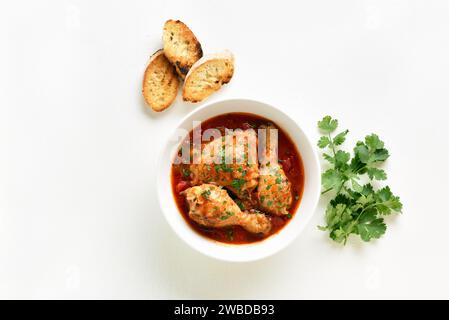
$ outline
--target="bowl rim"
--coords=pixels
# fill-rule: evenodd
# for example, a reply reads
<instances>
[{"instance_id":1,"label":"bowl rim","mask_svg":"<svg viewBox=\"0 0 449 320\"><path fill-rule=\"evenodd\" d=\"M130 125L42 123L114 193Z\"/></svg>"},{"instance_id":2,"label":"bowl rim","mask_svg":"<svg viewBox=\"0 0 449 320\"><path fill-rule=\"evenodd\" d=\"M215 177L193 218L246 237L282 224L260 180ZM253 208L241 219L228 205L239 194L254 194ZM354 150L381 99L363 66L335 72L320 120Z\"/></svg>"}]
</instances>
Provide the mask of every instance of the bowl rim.
<instances>
[{"instance_id":1,"label":"bowl rim","mask_svg":"<svg viewBox=\"0 0 449 320\"><path fill-rule=\"evenodd\" d=\"M166 221L177 236L191 248L204 255L219 260L229 262L249 262L263 259L275 254L283 250L291 244L299 235L310 221L316 210L319 200L321 192L321 168L317 151L307 134L297 122L285 112L272 104L271 103L258 100L245 98L232 98L230 99L223 99L212 101L196 108L181 118L160 147L156 168L158 169L156 185L159 205ZM218 254L213 254L209 251L203 250L189 241L186 236L181 233L169 217L168 209L162 205L162 200L165 196L161 186L164 173L162 169L163 164L168 160L164 158L166 149L170 147L170 137L190 118L192 118L203 110L222 103L231 103L233 102L243 102L257 104L261 104L279 113L293 122L295 126L299 129L305 138L306 142L310 147L311 155L318 172L317 178L316 189L312 192L311 207L311 212L292 236L277 247L271 251L262 253L254 257L242 259L238 259L221 256ZM219 247L230 247L236 249L244 247L258 246L262 243L268 242L275 235L282 233L283 229L269 237L257 242L246 244L230 244L212 240L199 234L189 226L188 227L192 233ZM211 116L202 121L224 114L238 112L236 111L229 111L223 110ZM291 137L291 133L286 130L302 158L303 155L295 139ZM305 167L304 171L306 180L311 173L306 173ZM305 195L303 194L299 206L303 203ZM172 190L168 190L172 199L173 197ZM240 111L244 113L254 114L254 112ZM271 121L282 127L276 120ZM177 214L182 215L176 207ZM287 225L291 224L294 221L290 221ZM298 208L294 216L297 215ZM187 221L182 221L187 225ZM271 119L262 115L269 120Z\"/></svg>"}]
</instances>

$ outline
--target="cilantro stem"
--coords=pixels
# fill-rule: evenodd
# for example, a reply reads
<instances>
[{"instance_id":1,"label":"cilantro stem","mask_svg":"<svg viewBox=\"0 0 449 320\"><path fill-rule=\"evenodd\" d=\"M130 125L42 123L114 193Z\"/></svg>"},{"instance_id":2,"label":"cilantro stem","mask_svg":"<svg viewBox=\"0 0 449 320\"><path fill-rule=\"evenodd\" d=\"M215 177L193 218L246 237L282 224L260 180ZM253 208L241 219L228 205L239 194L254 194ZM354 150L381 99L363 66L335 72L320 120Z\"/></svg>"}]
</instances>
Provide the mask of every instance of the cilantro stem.
<instances>
[{"instance_id":1,"label":"cilantro stem","mask_svg":"<svg viewBox=\"0 0 449 320\"><path fill-rule=\"evenodd\" d=\"M336 153L334 142L330 134L331 133L328 133L328 137L330 142L330 145L335 159Z\"/></svg>"},{"instance_id":2,"label":"cilantro stem","mask_svg":"<svg viewBox=\"0 0 449 320\"><path fill-rule=\"evenodd\" d=\"M343 189L344 185L347 181L348 180L344 180L344 181L340 186L337 192L337 194L340 194L341 190Z\"/></svg>"},{"instance_id":3,"label":"cilantro stem","mask_svg":"<svg viewBox=\"0 0 449 320\"><path fill-rule=\"evenodd\" d=\"M355 174L359 174L362 170L366 168L366 164L363 164L361 167L357 168L354 172Z\"/></svg>"},{"instance_id":4,"label":"cilantro stem","mask_svg":"<svg viewBox=\"0 0 449 320\"><path fill-rule=\"evenodd\" d=\"M363 208L363 209L356 219L355 218L354 225L355 225L363 214L367 211L366 210L376 206L377 205L379 204L375 203L372 203L374 204L371 204Z\"/></svg>"},{"instance_id":5,"label":"cilantro stem","mask_svg":"<svg viewBox=\"0 0 449 320\"><path fill-rule=\"evenodd\" d=\"M334 142L332 138L330 132L328 135L329 143L329 144L331 147L331 149L335 160L336 152ZM323 195L332 190L333 190L333 187L327 189L323 191L322 191L321 195ZM338 193L340 192L343 185L341 185L339 190ZM334 164L335 171L336 170L338 170L335 166Z\"/></svg>"}]
</instances>

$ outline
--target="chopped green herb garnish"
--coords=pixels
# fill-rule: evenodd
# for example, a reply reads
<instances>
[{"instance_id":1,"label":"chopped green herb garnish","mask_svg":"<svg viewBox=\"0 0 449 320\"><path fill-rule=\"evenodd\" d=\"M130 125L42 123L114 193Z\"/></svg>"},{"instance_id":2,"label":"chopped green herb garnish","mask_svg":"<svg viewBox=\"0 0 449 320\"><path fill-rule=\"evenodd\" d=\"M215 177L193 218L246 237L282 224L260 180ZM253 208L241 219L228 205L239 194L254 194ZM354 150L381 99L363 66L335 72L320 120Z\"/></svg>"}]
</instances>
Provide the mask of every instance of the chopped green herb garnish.
<instances>
[{"instance_id":1,"label":"chopped green herb garnish","mask_svg":"<svg viewBox=\"0 0 449 320\"><path fill-rule=\"evenodd\" d=\"M225 163L223 163L219 165L215 165L214 168L217 173L219 173L220 170L224 172L228 172L227 173L234 171L233 170L230 166L229 168Z\"/></svg>"},{"instance_id":2,"label":"chopped green herb garnish","mask_svg":"<svg viewBox=\"0 0 449 320\"><path fill-rule=\"evenodd\" d=\"M234 239L234 230L231 228L227 229L226 230L226 236L228 240L233 241Z\"/></svg>"},{"instance_id":3,"label":"chopped green herb garnish","mask_svg":"<svg viewBox=\"0 0 449 320\"><path fill-rule=\"evenodd\" d=\"M226 210L228 211L225 211L225 215L221 216L219 219L223 221L224 220L225 220L234 215L234 212L230 211Z\"/></svg>"},{"instance_id":4,"label":"chopped green herb garnish","mask_svg":"<svg viewBox=\"0 0 449 320\"><path fill-rule=\"evenodd\" d=\"M184 168L182 170L182 176L185 177L189 177L191 173L192 172L188 169Z\"/></svg>"},{"instance_id":5,"label":"chopped green herb garnish","mask_svg":"<svg viewBox=\"0 0 449 320\"><path fill-rule=\"evenodd\" d=\"M235 199L235 201L238 206L241 210L245 210L245 207L243 203L240 199Z\"/></svg>"},{"instance_id":6,"label":"chopped green herb garnish","mask_svg":"<svg viewBox=\"0 0 449 320\"><path fill-rule=\"evenodd\" d=\"M211 196L211 191L208 189L204 191L200 194L204 197L204 198L209 199L210 194Z\"/></svg>"},{"instance_id":7,"label":"chopped green herb garnish","mask_svg":"<svg viewBox=\"0 0 449 320\"><path fill-rule=\"evenodd\" d=\"M225 165L226 164L222 165L222 170L225 172L230 173L228 172L233 172L233 169L232 168L227 166Z\"/></svg>"},{"instance_id":8,"label":"chopped green herb garnish","mask_svg":"<svg viewBox=\"0 0 449 320\"><path fill-rule=\"evenodd\" d=\"M236 189L238 190L242 189L241 188L245 183L246 182L245 179L233 179L231 183L231 186Z\"/></svg>"}]
</instances>

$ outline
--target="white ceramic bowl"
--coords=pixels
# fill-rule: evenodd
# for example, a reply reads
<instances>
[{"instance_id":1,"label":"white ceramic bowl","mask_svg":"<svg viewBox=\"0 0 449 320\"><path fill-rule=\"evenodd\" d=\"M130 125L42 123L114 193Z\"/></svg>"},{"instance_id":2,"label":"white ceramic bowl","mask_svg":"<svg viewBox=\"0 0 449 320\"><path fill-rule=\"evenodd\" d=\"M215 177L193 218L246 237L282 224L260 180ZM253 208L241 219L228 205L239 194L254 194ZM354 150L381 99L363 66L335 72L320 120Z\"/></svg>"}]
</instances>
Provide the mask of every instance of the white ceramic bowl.
<instances>
[{"instance_id":1,"label":"white ceramic bowl","mask_svg":"<svg viewBox=\"0 0 449 320\"><path fill-rule=\"evenodd\" d=\"M253 261L269 256L283 249L299 235L314 213L320 194L320 168L318 158L314 146L298 124L286 114L271 105L252 100L237 99L220 101L205 105L193 111L183 119L168 140L163 146L158 165L158 194L161 207L166 219L177 235L193 248L208 256L227 261ZM257 114L271 120L283 129L297 146L303 161L305 178L303 195L297 212L289 223L279 232L262 241L250 244L240 245L225 244L204 237L195 232L184 219L176 205L171 186L171 165L179 146L179 127L188 131L192 130L192 121L203 121L218 115L232 112L241 112Z\"/></svg>"}]
</instances>

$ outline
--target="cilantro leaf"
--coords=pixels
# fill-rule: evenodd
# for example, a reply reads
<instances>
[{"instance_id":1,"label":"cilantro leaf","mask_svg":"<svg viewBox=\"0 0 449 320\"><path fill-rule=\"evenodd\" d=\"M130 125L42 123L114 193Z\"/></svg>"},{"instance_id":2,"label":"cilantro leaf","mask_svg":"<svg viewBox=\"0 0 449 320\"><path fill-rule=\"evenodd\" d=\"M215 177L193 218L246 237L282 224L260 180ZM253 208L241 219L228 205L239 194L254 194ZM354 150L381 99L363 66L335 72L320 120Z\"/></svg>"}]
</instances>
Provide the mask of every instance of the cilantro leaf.
<instances>
[{"instance_id":1,"label":"cilantro leaf","mask_svg":"<svg viewBox=\"0 0 449 320\"><path fill-rule=\"evenodd\" d=\"M362 190L361 194L365 196L373 195L374 193L374 189L372 185L370 184L365 184L362 189Z\"/></svg>"},{"instance_id":2,"label":"cilantro leaf","mask_svg":"<svg viewBox=\"0 0 449 320\"><path fill-rule=\"evenodd\" d=\"M354 149L354 153L357 158L363 163L365 164L369 162L370 160L370 155L368 147L362 142L358 142L355 148Z\"/></svg>"},{"instance_id":3,"label":"cilantro leaf","mask_svg":"<svg viewBox=\"0 0 449 320\"><path fill-rule=\"evenodd\" d=\"M385 148L377 149L373 149L364 143L360 141L359 141L354 149L355 156L359 159L362 163L370 165L376 162L381 162L386 160L389 156L388 150L384 149Z\"/></svg>"},{"instance_id":4,"label":"cilantro leaf","mask_svg":"<svg viewBox=\"0 0 449 320\"><path fill-rule=\"evenodd\" d=\"M378 239L385 233L386 229L386 225L382 218L377 218L377 214L376 210L372 210L366 213L358 222L357 227L357 231L360 236L362 240L367 242L374 238L374 239Z\"/></svg>"},{"instance_id":5,"label":"cilantro leaf","mask_svg":"<svg viewBox=\"0 0 449 320\"><path fill-rule=\"evenodd\" d=\"M365 144L371 149L377 150L378 149L383 149L384 147L384 142L380 140L378 136L376 134L372 134L365 137Z\"/></svg>"},{"instance_id":6,"label":"cilantro leaf","mask_svg":"<svg viewBox=\"0 0 449 320\"><path fill-rule=\"evenodd\" d=\"M318 128L324 132L325 133L330 133L334 131L338 126L338 120L334 119L333 119L329 116L325 116L322 120L318 122Z\"/></svg>"},{"instance_id":7,"label":"cilantro leaf","mask_svg":"<svg viewBox=\"0 0 449 320\"><path fill-rule=\"evenodd\" d=\"M378 191L376 194L377 199L381 202L385 202L390 200L393 196L393 195L389 187L388 186Z\"/></svg>"},{"instance_id":8,"label":"cilantro leaf","mask_svg":"<svg viewBox=\"0 0 449 320\"><path fill-rule=\"evenodd\" d=\"M379 149L375 150L372 157L373 161L374 162L378 162L387 160L389 156L388 150L384 149Z\"/></svg>"},{"instance_id":9,"label":"cilantro leaf","mask_svg":"<svg viewBox=\"0 0 449 320\"><path fill-rule=\"evenodd\" d=\"M332 169L328 170L322 174L322 184L325 189L338 189L343 183L343 178L340 172L336 170Z\"/></svg>"},{"instance_id":10,"label":"cilantro leaf","mask_svg":"<svg viewBox=\"0 0 449 320\"><path fill-rule=\"evenodd\" d=\"M352 188L354 191L359 193L363 191L363 187L354 179L351 180L352 186Z\"/></svg>"},{"instance_id":11,"label":"cilantro leaf","mask_svg":"<svg viewBox=\"0 0 449 320\"><path fill-rule=\"evenodd\" d=\"M393 194L388 186L385 187L376 192L375 197L377 201L377 208L380 214L387 215L393 212L400 212L402 209L402 204L399 197L393 195Z\"/></svg>"},{"instance_id":12,"label":"cilantro leaf","mask_svg":"<svg viewBox=\"0 0 449 320\"><path fill-rule=\"evenodd\" d=\"M373 180L386 180L387 178L386 172L383 170L378 168L370 167L371 168L367 168L367 173L370 179Z\"/></svg>"},{"instance_id":13,"label":"cilantro leaf","mask_svg":"<svg viewBox=\"0 0 449 320\"><path fill-rule=\"evenodd\" d=\"M330 139L328 137L324 136L322 136L318 142L318 147L320 147L322 149L328 146L330 142Z\"/></svg>"},{"instance_id":14,"label":"cilantro leaf","mask_svg":"<svg viewBox=\"0 0 449 320\"><path fill-rule=\"evenodd\" d=\"M323 154L323 158L332 164L336 162L335 161L334 157L331 156L331 155L324 153Z\"/></svg>"},{"instance_id":15,"label":"cilantro leaf","mask_svg":"<svg viewBox=\"0 0 449 320\"><path fill-rule=\"evenodd\" d=\"M326 211L326 220L328 227L331 227L337 224L343 224L351 219L350 216L350 212L346 209L348 209L347 205L339 203L335 206L328 206L328 207Z\"/></svg>"},{"instance_id":16,"label":"cilantro leaf","mask_svg":"<svg viewBox=\"0 0 449 320\"><path fill-rule=\"evenodd\" d=\"M332 239L338 243L342 243L342 242L346 241L347 237L347 235L345 231L344 231L342 227L335 229L330 232L330 235L331 239Z\"/></svg>"},{"instance_id":17,"label":"cilantro leaf","mask_svg":"<svg viewBox=\"0 0 449 320\"><path fill-rule=\"evenodd\" d=\"M341 150L338 150L335 155L334 160L335 158L335 166L340 168L346 164L350 159L350 154Z\"/></svg>"},{"instance_id":18,"label":"cilantro leaf","mask_svg":"<svg viewBox=\"0 0 449 320\"><path fill-rule=\"evenodd\" d=\"M340 145L344 143L346 139L346 135L348 134L349 130L345 130L334 137L333 142L336 146Z\"/></svg>"}]
</instances>

